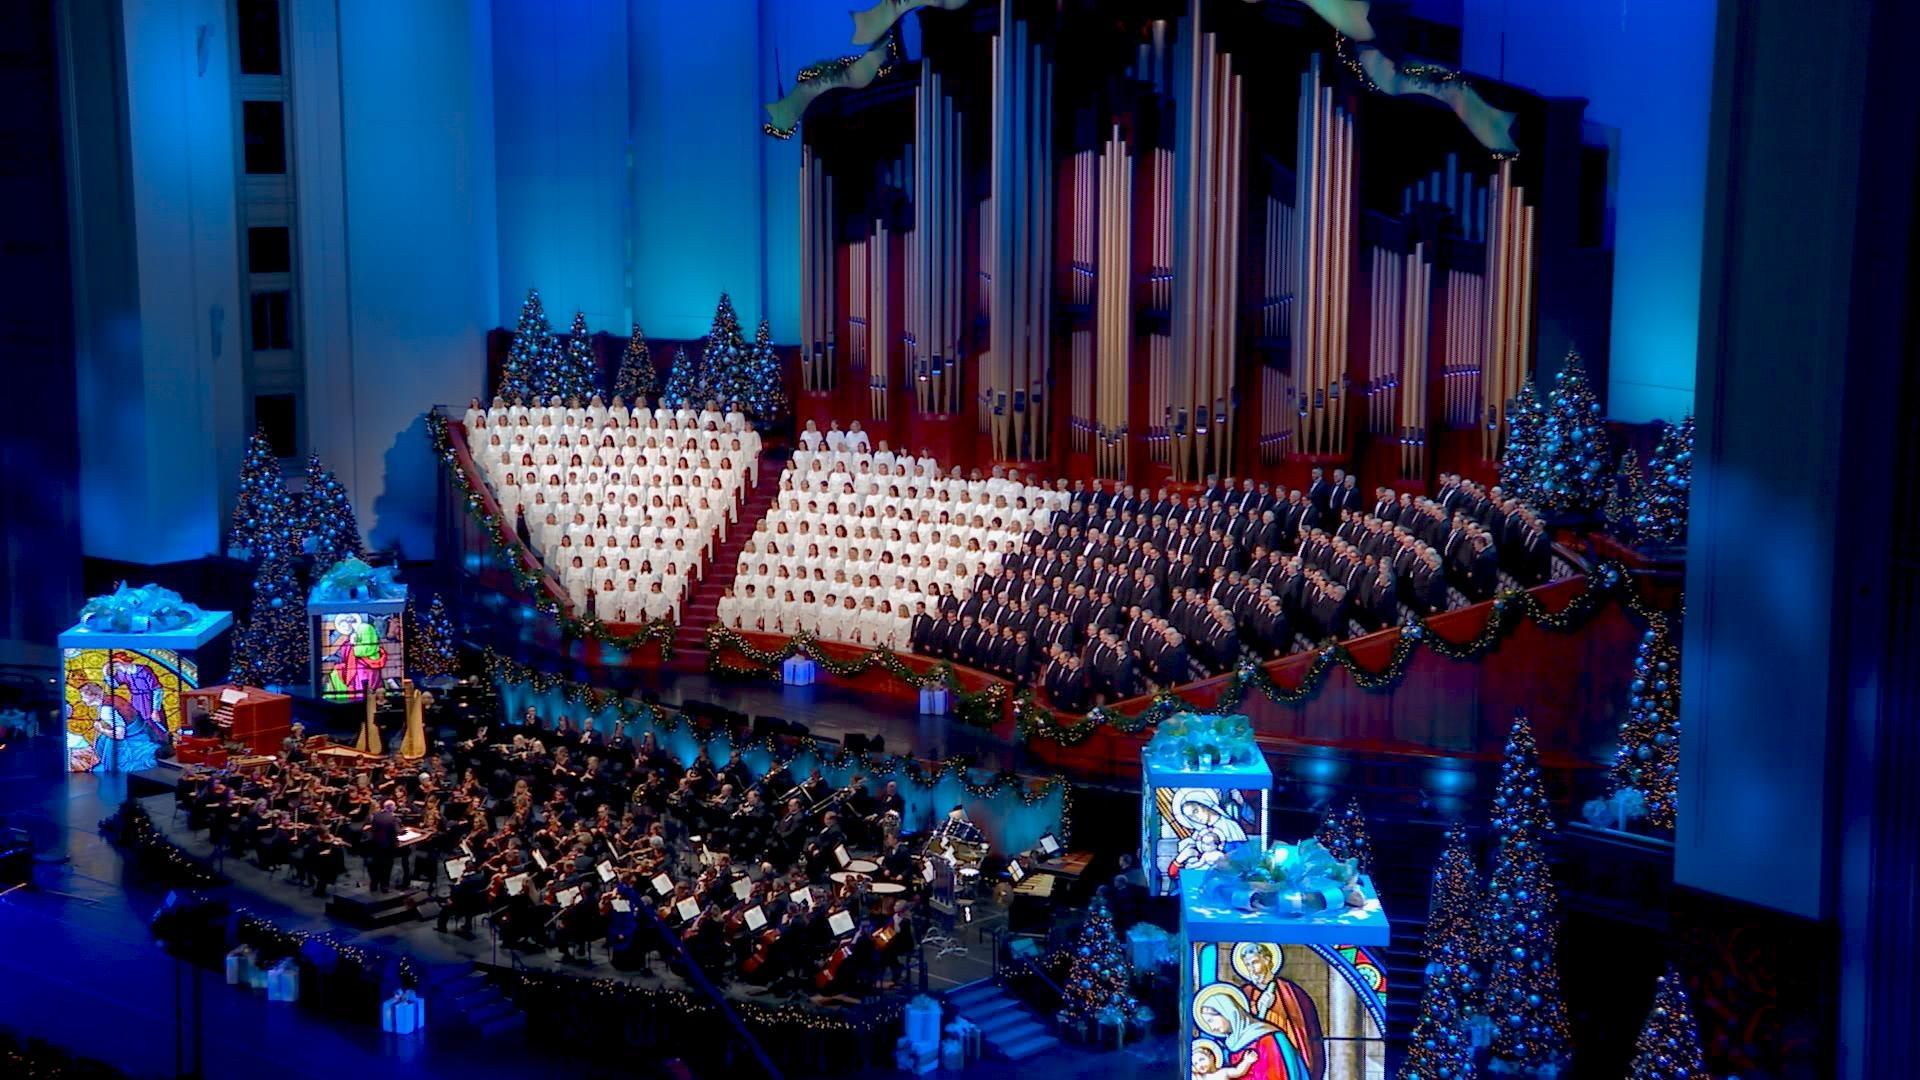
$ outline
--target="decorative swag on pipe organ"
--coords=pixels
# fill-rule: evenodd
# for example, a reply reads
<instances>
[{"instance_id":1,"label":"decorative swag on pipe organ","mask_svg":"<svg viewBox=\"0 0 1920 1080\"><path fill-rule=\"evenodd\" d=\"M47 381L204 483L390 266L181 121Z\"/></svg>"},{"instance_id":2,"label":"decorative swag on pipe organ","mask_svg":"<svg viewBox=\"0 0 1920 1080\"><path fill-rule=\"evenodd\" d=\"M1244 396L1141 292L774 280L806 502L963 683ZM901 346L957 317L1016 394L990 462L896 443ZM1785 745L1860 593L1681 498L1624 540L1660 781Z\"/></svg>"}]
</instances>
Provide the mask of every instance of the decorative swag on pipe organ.
<instances>
[{"instance_id":1,"label":"decorative swag on pipe organ","mask_svg":"<svg viewBox=\"0 0 1920 1080\"><path fill-rule=\"evenodd\" d=\"M922 12L924 55L809 118L800 169L802 387L815 396L814 417L861 418L896 445L933 445L958 465L1034 460L1062 474L1190 483L1262 464L1299 470L1316 463L1368 469L1365 482L1423 484L1439 469L1474 469L1497 459L1505 436L1505 404L1532 369L1540 216L1511 154L1472 144L1473 120L1511 118L1468 90L1437 95L1454 113L1434 108L1428 81L1458 89L1468 81L1430 65L1405 65L1386 86L1308 27L1261 6L1192 2L1177 20L977 2ZM1520 129L1541 161L1568 159L1541 123L1547 101L1507 87L1495 99L1533 102ZM1568 186L1549 205L1558 222L1595 188ZM1122 56L1125 70L1100 71L1098 57ZM1384 203L1376 172L1397 174Z\"/></svg>"}]
</instances>

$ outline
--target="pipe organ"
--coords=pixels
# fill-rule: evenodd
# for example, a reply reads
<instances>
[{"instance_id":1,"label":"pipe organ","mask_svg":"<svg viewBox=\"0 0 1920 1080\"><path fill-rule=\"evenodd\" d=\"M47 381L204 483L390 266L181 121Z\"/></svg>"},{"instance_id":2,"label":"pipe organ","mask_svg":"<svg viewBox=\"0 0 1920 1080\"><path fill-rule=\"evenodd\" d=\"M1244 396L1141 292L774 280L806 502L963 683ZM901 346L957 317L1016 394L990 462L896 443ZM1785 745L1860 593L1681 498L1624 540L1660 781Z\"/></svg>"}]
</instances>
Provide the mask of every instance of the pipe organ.
<instances>
[{"instance_id":1,"label":"pipe organ","mask_svg":"<svg viewBox=\"0 0 1920 1080\"><path fill-rule=\"evenodd\" d=\"M943 416L959 412L961 400L963 229L963 120L938 71L924 70L915 100L913 228L908 240L907 362L919 412Z\"/></svg>"},{"instance_id":2,"label":"pipe organ","mask_svg":"<svg viewBox=\"0 0 1920 1080\"><path fill-rule=\"evenodd\" d=\"M1349 321L1353 260L1354 170L1353 159L1354 131L1352 115L1335 100L1334 88L1323 80L1320 57L1316 53L1300 81L1295 207L1299 210L1298 316L1291 345L1300 419L1297 452L1318 456L1345 453L1348 445L1346 394Z\"/></svg>"},{"instance_id":3,"label":"pipe organ","mask_svg":"<svg viewBox=\"0 0 1920 1080\"><path fill-rule=\"evenodd\" d=\"M1053 201L1052 142L1053 92L1051 62L1028 22L1014 17L1011 3L1002 3L991 56L993 99L991 193L991 292L989 345L982 363L981 426L998 458L1013 460L1047 457L1052 308L1051 282Z\"/></svg>"},{"instance_id":4,"label":"pipe organ","mask_svg":"<svg viewBox=\"0 0 1920 1080\"><path fill-rule=\"evenodd\" d=\"M1523 189L1514 182L1512 161L1503 161L1487 188L1486 305L1484 340L1484 367L1480 377L1486 424L1482 441L1482 457L1496 460L1504 442L1506 406L1527 377L1534 335L1534 284L1535 208L1525 202Z\"/></svg>"},{"instance_id":5,"label":"pipe organ","mask_svg":"<svg viewBox=\"0 0 1920 1080\"><path fill-rule=\"evenodd\" d=\"M825 391L834 388L833 359L834 346L836 234L833 219L833 182L818 154L811 147L803 146L799 178L800 226L801 357L802 387L808 391Z\"/></svg>"},{"instance_id":6,"label":"pipe organ","mask_svg":"<svg viewBox=\"0 0 1920 1080\"><path fill-rule=\"evenodd\" d=\"M1178 20L1148 18L1126 6L976 4L923 13L923 56L869 86L823 97L804 127L799 180L801 380L813 418L861 414L896 444L925 443L963 462L1030 461L1135 483L1197 482L1256 463L1302 472L1309 462L1366 470L1366 483L1415 480L1499 456L1506 403L1530 371L1535 340L1535 267L1543 258L1532 157L1489 159L1466 130L1433 132L1459 120L1427 103L1376 94L1314 34L1263 6L1188 0ZM1548 205L1565 222L1566 198L1605 198L1604 189L1584 182ZM1534 126L1536 140L1571 137L1579 124ZM1552 160L1594 162L1592 146Z\"/></svg>"},{"instance_id":7,"label":"pipe organ","mask_svg":"<svg viewBox=\"0 0 1920 1080\"><path fill-rule=\"evenodd\" d=\"M1402 253L1378 246L1371 249L1370 298L1366 393L1369 432L1381 438L1398 442L1400 479L1424 477L1427 436L1427 368L1429 361L1432 269L1423 243L1415 242L1410 252Z\"/></svg>"},{"instance_id":8,"label":"pipe organ","mask_svg":"<svg viewBox=\"0 0 1920 1080\"><path fill-rule=\"evenodd\" d=\"M1174 480L1201 480L1206 474L1230 471L1233 432L1232 413L1238 404L1237 370L1240 214L1244 132L1242 77L1213 32L1199 32L1198 14L1187 19L1189 46L1182 54L1187 97L1180 111L1175 197L1176 213L1171 406L1174 442L1171 463Z\"/></svg>"}]
</instances>

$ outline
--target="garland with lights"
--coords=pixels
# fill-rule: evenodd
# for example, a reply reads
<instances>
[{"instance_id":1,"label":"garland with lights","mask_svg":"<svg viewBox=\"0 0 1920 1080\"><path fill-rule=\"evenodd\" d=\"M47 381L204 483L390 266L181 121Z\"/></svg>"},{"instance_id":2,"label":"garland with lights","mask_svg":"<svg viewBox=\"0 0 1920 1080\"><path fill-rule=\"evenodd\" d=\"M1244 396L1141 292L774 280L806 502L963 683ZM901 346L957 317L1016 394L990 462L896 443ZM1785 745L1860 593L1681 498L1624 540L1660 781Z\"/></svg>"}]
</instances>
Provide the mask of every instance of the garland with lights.
<instances>
[{"instance_id":1,"label":"garland with lights","mask_svg":"<svg viewBox=\"0 0 1920 1080\"><path fill-rule=\"evenodd\" d=\"M511 528L490 511L453 448L447 418L437 409L428 414L429 431L438 457L446 466L463 506L489 539L496 561L511 573L519 590L527 594L537 612L555 621L564 635L599 642L630 653L652 644L657 647L662 661L671 660L676 625L669 617L642 623L634 633L620 633L593 615L577 616L549 592L543 570L528 566Z\"/></svg>"},{"instance_id":2,"label":"garland with lights","mask_svg":"<svg viewBox=\"0 0 1920 1080\"><path fill-rule=\"evenodd\" d=\"M709 627L706 636L709 674L725 678L782 680L781 665L792 656L804 654L836 678L853 679L878 668L918 689L947 688L953 697L953 714L964 722L979 727L991 727L1002 713L1009 685L997 682L978 691L968 692L962 688L953 665L943 659L923 674L906 665L893 650L883 647L869 651L851 660L839 661L823 655L824 651L813 647L817 639L804 629L774 650L759 650L733 629L717 624ZM729 664L719 659L723 651L735 652L752 662L752 668Z\"/></svg>"},{"instance_id":3,"label":"garland with lights","mask_svg":"<svg viewBox=\"0 0 1920 1080\"><path fill-rule=\"evenodd\" d=\"M1071 746L1083 743L1105 725L1125 735L1143 732L1181 711L1232 712L1254 691L1276 704L1299 705L1315 697L1336 668L1344 668L1357 686L1367 691L1387 690L1403 679L1416 649L1423 645L1449 660L1468 661L1484 658L1528 620L1560 634L1574 631L1596 616L1615 597L1630 610L1646 618L1656 617L1627 587L1628 576L1616 563L1600 562L1589 572L1585 588L1557 612L1549 611L1532 591L1507 590L1494 599L1487 623L1475 637L1461 644L1446 640L1418 616L1408 616L1384 668L1374 671L1360 665L1342 643L1328 642L1307 666L1296 689L1278 685L1263 664L1242 660L1224 685L1218 701L1208 707L1191 703L1171 691L1159 691L1146 709L1133 716L1102 706L1094 707L1081 720L1063 719L1040 701L1031 689L1022 689L1011 704L1017 733L1023 739L1047 739Z\"/></svg>"},{"instance_id":4,"label":"garland with lights","mask_svg":"<svg viewBox=\"0 0 1920 1080\"><path fill-rule=\"evenodd\" d=\"M203 861L189 854L160 832L143 805L129 797L121 805L118 811L98 822L99 835L123 853L139 876L150 882L185 888L206 888L224 884L228 880Z\"/></svg>"},{"instance_id":5,"label":"garland with lights","mask_svg":"<svg viewBox=\"0 0 1920 1080\"><path fill-rule=\"evenodd\" d=\"M913 757L848 750L844 744L817 740L809 736L767 734L755 739L738 739L723 728L693 723L674 711L662 709L560 676L532 669L489 649L484 653L484 670L495 686L526 686L536 693L558 693L567 703L583 707L590 714L613 712L622 724L648 724L658 736L676 733L684 727L703 749L718 739L726 739L734 754L760 750L781 761L792 760L787 750L812 752L825 766L837 769L858 765L866 776L884 778L898 775L918 786L932 786L951 774L970 798L991 799L1009 790L1017 792L1023 806L1031 806L1047 800L1057 790L1062 793L1061 841L1071 838L1071 788L1067 777L1058 773L1035 784L1012 770L999 770L983 783L973 779L973 759L960 754L926 764Z\"/></svg>"}]
</instances>

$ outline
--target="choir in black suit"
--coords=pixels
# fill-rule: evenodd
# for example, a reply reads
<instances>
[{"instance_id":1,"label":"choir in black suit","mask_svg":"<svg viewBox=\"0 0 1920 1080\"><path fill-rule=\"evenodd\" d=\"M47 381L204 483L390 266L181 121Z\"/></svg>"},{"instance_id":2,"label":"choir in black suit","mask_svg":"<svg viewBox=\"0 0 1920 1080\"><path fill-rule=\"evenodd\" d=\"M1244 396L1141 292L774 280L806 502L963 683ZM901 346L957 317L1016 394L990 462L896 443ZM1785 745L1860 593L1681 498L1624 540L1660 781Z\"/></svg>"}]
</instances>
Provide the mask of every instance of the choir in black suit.
<instances>
[{"instance_id":1,"label":"choir in black suit","mask_svg":"<svg viewBox=\"0 0 1920 1080\"><path fill-rule=\"evenodd\" d=\"M1503 570L1524 586L1547 579L1552 543L1536 515L1517 501L1448 473L1432 500L1381 487L1365 494L1351 475L1315 469L1304 489L1210 476L1196 497L1093 482L1090 489L1076 484L1071 502L1002 562L998 574L982 575L966 602L942 600L939 610L915 612L912 648L1043 688L1057 706L1071 711L1228 671L1244 656L1272 658L1322 640L1398 625L1410 612L1425 615L1447 609L1452 590L1472 602L1493 596Z\"/></svg>"}]
</instances>

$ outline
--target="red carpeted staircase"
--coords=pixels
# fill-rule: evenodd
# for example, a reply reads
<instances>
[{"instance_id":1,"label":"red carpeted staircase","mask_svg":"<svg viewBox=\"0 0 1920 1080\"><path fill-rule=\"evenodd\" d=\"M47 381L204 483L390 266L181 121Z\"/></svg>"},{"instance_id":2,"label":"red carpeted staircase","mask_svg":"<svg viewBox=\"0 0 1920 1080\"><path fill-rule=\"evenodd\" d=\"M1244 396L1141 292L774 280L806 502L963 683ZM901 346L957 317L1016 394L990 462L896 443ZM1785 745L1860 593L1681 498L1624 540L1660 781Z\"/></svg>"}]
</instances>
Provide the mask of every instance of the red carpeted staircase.
<instances>
[{"instance_id":1,"label":"red carpeted staircase","mask_svg":"<svg viewBox=\"0 0 1920 1080\"><path fill-rule=\"evenodd\" d=\"M704 668L704 645L707 628L717 622L717 602L723 592L735 579L740 551L777 498L780 478L786 463L785 455L766 453L761 456L759 484L748 488L736 522L729 527L727 538L719 543L705 568L705 577L697 583L683 605L674 644L676 663L690 663Z\"/></svg>"}]
</instances>

